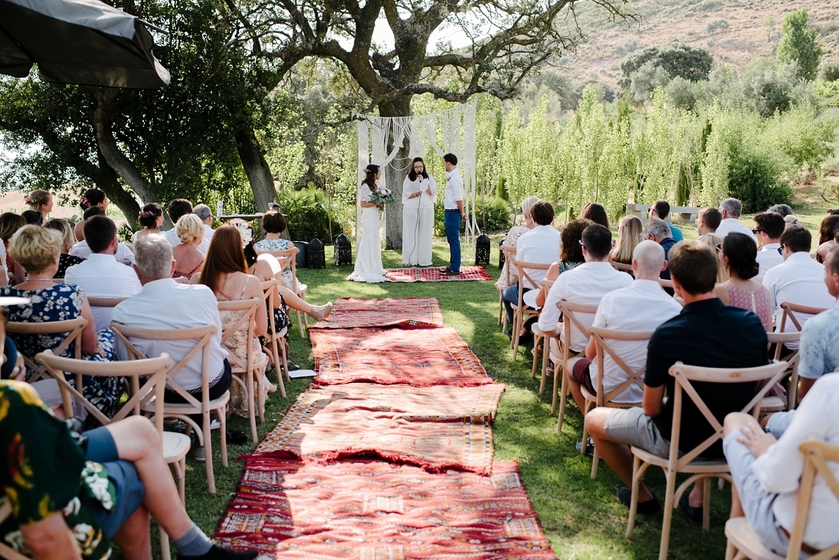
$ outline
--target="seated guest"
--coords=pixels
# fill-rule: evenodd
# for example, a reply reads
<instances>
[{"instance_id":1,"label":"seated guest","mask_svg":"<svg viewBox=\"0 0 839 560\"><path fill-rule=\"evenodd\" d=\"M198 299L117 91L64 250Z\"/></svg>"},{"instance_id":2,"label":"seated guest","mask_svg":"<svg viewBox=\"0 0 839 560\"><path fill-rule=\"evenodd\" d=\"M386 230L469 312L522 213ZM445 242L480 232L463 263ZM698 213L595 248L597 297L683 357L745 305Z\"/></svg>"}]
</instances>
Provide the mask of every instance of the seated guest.
<instances>
[{"instance_id":1,"label":"seated guest","mask_svg":"<svg viewBox=\"0 0 839 560\"><path fill-rule=\"evenodd\" d=\"M266 233L266 237L253 245L257 252L267 252L288 250L295 246L289 241L280 237L281 233L286 229L286 221L283 215L274 209L265 213L262 218L262 226ZM282 275L282 281L285 286L289 288L294 288L294 279L292 271L290 267L284 267Z\"/></svg>"},{"instance_id":2,"label":"seated guest","mask_svg":"<svg viewBox=\"0 0 839 560\"><path fill-rule=\"evenodd\" d=\"M193 208L190 201L179 198L171 200L167 208L167 211L173 224L177 224L181 217L184 215L193 213ZM181 244L175 226L167 231L163 232L165 239L174 247ZM202 254L206 254L209 244L209 238L202 238L201 243L196 247Z\"/></svg>"},{"instance_id":3,"label":"seated guest","mask_svg":"<svg viewBox=\"0 0 839 560\"><path fill-rule=\"evenodd\" d=\"M785 223L781 215L773 212L764 212L754 216L755 227L752 231L756 237L759 249L757 253L756 260L759 266L759 271L756 280L762 280L768 270L784 262L779 238L785 229Z\"/></svg>"},{"instance_id":4,"label":"seated guest","mask_svg":"<svg viewBox=\"0 0 839 560\"><path fill-rule=\"evenodd\" d=\"M200 219L194 214L185 214L178 221L175 228L180 244L173 246L173 256L176 262L176 266L173 274L174 278L184 277L188 279L200 271L204 263L204 254L198 248L203 241L204 229Z\"/></svg>"},{"instance_id":5,"label":"seated guest","mask_svg":"<svg viewBox=\"0 0 839 560\"><path fill-rule=\"evenodd\" d=\"M551 286L558 276L586 262L583 252L581 243L583 231L591 225L595 225L593 221L586 219L579 219L568 223L562 231L561 235L560 260L552 264L541 283L538 292L534 294L535 290L525 293L523 300L528 305L535 308L541 308L544 304Z\"/></svg>"},{"instance_id":6,"label":"seated guest","mask_svg":"<svg viewBox=\"0 0 839 560\"><path fill-rule=\"evenodd\" d=\"M115 255L118 245L117 228L112 220L104 216L95 216L86 221L84 226L85 240L92 252L86 261L68 268L64 277L66 284L74 284L85 291L88 297L130 297L142 290L139 280L133 269L116 261ZM97 330L106 329L110 325L112 308L108 307L93 307L92 311Z\"/></svg>"},{"instance_id":7,"label":"seated guest","mask_svg":"<svg viewBox=\"0 0 839 560\"><path fill-rule=\"evenodd\" d=\"M749 228L739 222L739 218L742 211L742 203L738 200L733 198L729 198L722 201L719 208L722 218L722 220L716 232L720 236L724 237L731 232L738 232L746 234L754 240L756 239Z\"/></svg>"},{"instance_id":8,"label":"seated guest","mask_svg":"<svg viewBox=\"0 0 839 560\"><path fill-rule=\"evenodd\" d=\"M800 340L800 362L798 368L800 383L798 397L802 400L818 378L839 368L839 307L835 302L829 309L811 318L803 327ZM826 254L824 266L825 270L824 281L830 295L835 300L839 295L839 248L835 247Z\"/></svg>"},{"instance_id":9,"label":"seated guest","mask_svg":"<svg viewBox=\"0 0 839 560\"><path fill-rule=\"evenodd\" d=\"M618 225L618 234L619 238L617 244L610 253L609 260L615 262L631 265L633 260L633 254L635 247L643 240L643 224L640 219L636 216L629 215L622 218Z\"/></svg>"},{"instance_id":10,"label":"seated guest","mask_svg":"<svg viewBox=\"0 0 839 560\"><path fill-rule=\"evenodd\" d=\"M195 206L193 211L195 215L199 217L203 225L204 231L204 238L211 242L214 231L212 227L213 221L213 217L212 212L209 206L205 204L199 204Z\"/></svg>"},{"instance_id":11,"label":"seated guest","mask_svg":"<svg viewBox=\"0 0 839 560\"><path fill-rule=\"evenodd\" d=\"M219 398L228 390L231 380L231 373L227 358L227 351L221 343L222 326L218 310L218 302L212 291L204 285L178 284L172 277L176 264L172 255L172 247L162 235L148 235L138 240L135 246L137 260L134 267L142 285L140 293L117 305L113 310L112 321L132 327L161 330L185 329L213 325L217 330L210 343L209 363L207 367L209 374L209 400ZM156 357L165 352L178 363L196 346L193 340L130 340L145 356ZM189 393L200 399L202 387L202 353L198 353L190 362L175 375L174 380ZM164 398L168 402L183 402L183 397L167 387ZM117 347L117 355L122 359L129 359L127 351L120 343ZM203 448L195 448L192 456L198 460L203 460Z\"/></svg>"},{"instance_id":12,"label":"seated guest","mask_svg":"<svg viewBox=\"0 0 839 560\"><path fill-rule=\"evenodd\" d=\"M730 279L730 275L723 262L723 255L722 250L724 238L714 233L709 233L702 236L698 240L699 242L708 246L713 250L717 257L717 283L720 284L726 282Z\"/></svg>"},{"instance_id":13,"label":"seated guest","mask_svg":"<svg viewBox=\"0 0 839 560\"><path fill-rule=\"evenodd\" d=\"M670 214L670 204L664 200L656 200L651 207L649 213L649 217L656 217L667 222L670 228L672 237L676 242L683 241L683 234L680 229L667 220L667 218Z\"/></svg>"},{"instance_id":14,"label":"seated guest","mask_svg":"<svg viewBox=\"0 0 839 560\"><path fill-rule=\"evenodd\" d=\"M767 212L774 212L780 214L784 218L789 215L793 215L792 209L789 205L785 204L775 204L768 209Z\"/></svg>"},{"instance_id":15,"label":"seated guest","mask_svg":"<svg viewBox=\"0 0 839 560\"><path fill-rule=\"evenodd\" d=\"M594 202L590 202L585 205L578 219L588 219L609 229L609 223L607 214L604 208L601 204Z\"/></svg>"},{"instance_id":16,"label":"seated guest","mask_svg":"<svg viewBox=\"0 0 839 560\"><path fill-rule=\"evenodd\" d=\"M819 240L816 252L816 260L819 262L824 262L824 256L836 243L835 239L839 234L839 215L834 214L830 214L821 221L819 232Z\"/></svg>"},{"instance_id":17,"label":"seated guest","mask_svg":"<svg viewBox=\"0 0 839 560\"><path fill-rule=\"evenodd\" d=\"M72 247L76 242L73 229L67 221L63 219L54 218L45 223L44 227L58 231L63 237L58 269L56 271L55 278L64 278L67 269L72 266L85 262L85 259L68 254Z\"/></svg>"},{"instance_id":18,"label":"seated guest","mask_svg":"<svg viewBox=\"0 0 839 560\"><path fill-rule=\"evenodd\" d=\"M724 238L722 251L723 263L730 276L729 280L716 286L715 294L724 304L748 310L756 314L760 319L765 330L771 332L773 327L772 316L771 298L767 288L754 279L758 269L758 265L755 259L757 253L755 244L751 239L743 234L733 232Z\"/></svg>"},{"instance_id":19,"label":"seated guest","mask_svg":"<svg viewBox=\"0 0 839 560\"><path fill-rule=\"evenodd\" d=\"M676 243L672 236L670 226L662 220L654 217L650 217L644 229L644 238L655 242L663 247L665 255L665 260L668 261L669 252ZM665 268L660 273L660 278L665 279L670 279L670 272L669 268Z\"/></svg>"},{"instance_id":20,"label":"seated guest","mask_svg":"<svg viewBox=\"0 0 839 560\"><path fill-rule=\"evenodd\" d=\"M139 215L138 220L143 229L135 232L132 238L132 242L136 242L141 237L152 234L160 234L160 228L164 220L162 207L156 202L145 204Z\"/></svg>"},{"instance_id":21,"label":"seated guest","mask_svg":"<svg viewBox=\"0 0 839 560\"><path fill-rule=\"evenodd\" d=\"M134 263L134 255L130 248L123 243L118 243L117 249L114 255L116 261L125 265L130 265ZM82 236L82 240L73 245L70 251L70 254L77 257L86 259L93 253L87 242ZM83 223L82 221L82 232L85 222L95 216L105 216L105 211L103 207L94 206L85 211ZM79 223L75 227L78 230Z\"/></svg>"},{"instance_id":22,"label":"seated guest","mask_svg":"<svg viewBox=\"0 0 839 560\"><path fill-rule=\"evenodd\" d=\"M697 241L680 242L672 249L669 264L676 293L686 305L680 314L664 323L655 330L648 346L643 407L624 409L597 407L586 415L586 426L600 455L625 485L632 486L633 461L629 446L639 447L660 457L668 457L673 417L675 379L667 372L678 360L689 365L708 367L745 368L767 364L767 335L757 316L744 310L724 305L714 294L716 257L708 247ZM693 386L720 423L728 413L740 411L755 395L756 383L727 384L699 383ZM682 402L681 430L679 436L681 451L690 451L713 434L713 429L693 402L685 397ZM685 493L679 504L693 521L701 521L704 481L700 480L689 495ZM638 512L644 514L659 513L660 505L644 483L639 485ZM719 442L703 452L702 457L717 458L722 457L722 447ZM619 500L628 507L631 499L631 489L623 487L618 493Z\"/></svg>"},{"instance_id":23,"label":"seated guest","mask_svg":"<svg viewBox=\"0 0 839 560\"><path fill-rule=\"evenodd\" d=\"M33 191L25 201L29 208L29 210L40 212L44 220L46 220L53 208L54 204L53 197L49 191L39 189L34 191Z\"/></svg>"},{"instance_id":24,"label":"seated guest","mask_svg":"<svg viewBox=\"0 0 839 560\"><path fill-rule=\"evenodd\" d=\"M43 224L43 215L38 211L30 210L26 210L21 214L27 224L34 225L39 225L39 226Z\"/></svg>"},{"instance_id":25,"label":"seated guest","mask_svg":"<svg viewBox=\"0 0 839 560\"><path fill-rule=\"evenodd\" d=\"M25 272L22 266L14 260L9 252L9 244L14 233L27 224L24 218L17 214L10 212L5 212L0 215L0 238L3 242L5 253L5 261L2 263L5 267L8 277L8 283L12 284L25 280Z\"/></svg>"},{"instance_id":26,"label":"seated guest","mask_svg":"<svg viewBox=\"0 0 839 560\"><path fill-rule=\"evenodd\" d=\"M0 288L0 295L29 298L31 302L30 306L10 308L9 320L18 322L41 323L75 319L80 316L89 323L82 333L81 344L84 359L96 361L112 361L114 357L114 334L106 329L97 332L94 319L85 292L75 285L54 284L52 279L57 268L62 239L58 231L28 224L22 228L11 238L10 251L15 259L24 267L28 275L27 280L12 287L8 286ZM118 402L120 385L118 377L100 378L84 378L83 395L107 415ZM14 335L18 351L33 361L37 354L46 350L56 350L66 337L64 333L52 335ZM63 353L63 357L73 357L72 346ZM75 379L68 375L68 382L75 385Z\"/></svg>"},{"instance_id":27,"label":"seated guest","mask_svg":"<svg viewBox=\"0 0 839 560\"><path fill-rule=\"evenodd\" d=\"M722 219L722 215L718 209L710 207L701 209L697 215L697 229L700 239L705 235L712 233L716 233Z\"/></svg>"},{"instance_id":28,"label":"seated guest","mask_svg":"<svg viewBox=\"0 0 839 560\"><path fill-rule=\"evenodd\" d=\"M80 200L80 204L83 214L84 221L89 217L96 214L87 214L88 210L95 207L101 208L101 215L105 215L109 202L105 193L99 189L93 188L87 190ZM81 221L76 223L74 230L74 236L79 241L84 240L83 226L83 222Z\"/></svg>"},{"instance_id":29,"label":"seated guest","mask_svg":"<svg viewBox=\"0 0 839 560\"><path fill-rule=\"evenodd\" d=\"M539 200L530 208L530 213L537 226L522 235L517 242L515 259L520 262L543 264L548 265L555 262L560 249L561 237L560 233L551 225L554 218L554 210L551 204L543 200ZM513 305L518 305L519 289L518 284L507 288L502 292L502 296L507 314L508 322L513 323ZM530 279L526 277L522 279L522 290L526 292L534 289L538 289L538 285L545 276L547 270L527 269L526 271ZM513 337L526 335L526 331L522 333L512 333Z\"/></svg>"},{"instance_id":30,"label":"seated guest","mask_svg":"<svg viewBox=\"0 0 839 560\"><path fill-rule=\"evenodd\" d=\"M761 543L778 555L787 556L790 536L796 517L804 459L798 447L809 438L839 446L839 423L837 419L836 404L839 400L839 375L828 375L816 381L812 394L802 401L798 409L785 414L786 425L780 436L763 431L751 415L743 414L731 414L726 417L724 425L724 450L733 480L731 518L746 517ZM802 559L839 543L839 533L836 529L836 521L839 516L839 503L822 476L816 474L812 496L803 536ZM839 467L834 462L828 466L834 477L839 477ZM776 420L776 415L769 422Z\"/></svg>"},{"instance_id":31,"label":"seated guest","mask_svg":"<svg viewBox=\"0 0 839 560\"><path fill-rule=\"evenodd\" d=\"M785 302L820 308L831 307L835 302L824 283L825 267L809 256L812 238L810 232L802 226L794 226L785 230L780 238L784 258L784 262L769 270L764 277L763 285L769 290L776 328L780 328L783 312L780 306ZM811 316L807 314L795 313L799 323L803 326ZM793 324L788 320L784 330L796 330ZM798 348L798 343L787 343L787 347L793 350Z\"/></svg>"},{"instance_id":32,"label":"seated guest","mask_svg":"<svg viewBox=\"0 0 839 560\"><path fill-rule=\"evenodd\" d=\"M606 293L601 299L592 326L606 329L632 331L650 331L681 312L682 306L661 289L657 281L660 272L665 266L663 247L648 239L636 245L633 257L632 266L635 280L629 286ZM583 385L591 394L596 395L598 366L590 367L596 355L596 346L594 340L590 339L585 349L585 358L577 362L570 377L570 390L580 410L584 410L585 402L581 389ZM636 371L643 366L647 358L647 341L625 341L611 340L606 342L627 366ZM607 353L604 357L603 388L607 394L622 384L627 378L626 372ZM629 403L640 402L643 396L643 388L633 384L611 400L617 403Z\"/></svg>"},{"instance_id":33,"label":"seated guest","mask_svg":"<svg viewBox=\"0 0 839 560\"><path fill-rule=\"evenodd\" d=\"M539 329L551 337L558 335L562 330L557 304L561 301L586 305L597 305L607 293L629 286L633 281L632 277L613 268L608 261L608 256L611 249L611 233L605 226L596 223L584 229L582 237L582 250L586 262L566 272L562 273L550 288L538 322ZM571 334L570 349L575 352L583 352L589 340L585 333L575 328ZM593 314L580 314L580 320L587 329L595 319Z\"/></svg>"},{"instance_id":34,"label":"seated guest","mask_svg":"<svg viewBox=\"0 0 839 560\"><path fill-rule=\"evenodd\" d=\"M504 239L501 243L502 247L508 247L515 248L521 235L534 228L536 224L530 215L530 209L540 198L531 196L523 200L521 204L522 216L524 221L524 225L514 225L507 233ZM496 287L501 290L517 282L517 271L510 265L510 259L506 259L499 278L496 282ZM506 282L509 275L509 284ZM259 249L258 243L256 248Z\"/></svg>"},{"instance_id":35,"label":"seated guest","mask_svg":"<svg viewBox=\"0 0 839 560\"><path fill-rule=\"evenodd\" d=\"M83 445L65 422L56 418L44 405L30 385L17 381L0 381L0 448L14 451L0 465L0 484L10 498L11 520L1 538L19 552L37 559L102 559L111 556L111 541L121 548L124 558L151 558L149 515L153 517L172 539L180 559L227 560L251 560L257 552L237 552L217 546L191 521L179 497L168 467L161 452L161 439L153 424L146 418L136 416L85 432Z\"/></svg>"}]
</instances>

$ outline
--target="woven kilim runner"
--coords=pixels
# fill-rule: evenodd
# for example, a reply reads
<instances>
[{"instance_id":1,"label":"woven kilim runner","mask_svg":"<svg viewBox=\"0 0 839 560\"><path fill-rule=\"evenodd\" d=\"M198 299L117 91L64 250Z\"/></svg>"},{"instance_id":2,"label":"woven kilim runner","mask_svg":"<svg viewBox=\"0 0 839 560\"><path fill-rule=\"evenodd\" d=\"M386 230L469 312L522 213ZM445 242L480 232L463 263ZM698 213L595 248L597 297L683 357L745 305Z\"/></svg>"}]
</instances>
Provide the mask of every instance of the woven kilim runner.
<instances>
[{"instance_id":1,"label":"woven kilim runner","mask_svg":"<svg viewBox=\"0 0 839 560\"><path fill-rule=\"evenodd\" d=\"M455 276L448 276L441 274L446 268L411 268L387 269L386 276L393 282L438 282L461 281L484 281L493 280L492 276L487 272L485 267L481 266L466 266L461 267L460 274Z\"/></svg>"},{"instance_id":2,"label":"woven kilim runner","mask_svg":"<svg viewBox=\"0 0 839 560\"><path fill-rule=\"evenodd\" d=\"M504 386L499 384L471 387L446 387L408 388L404 386L380 386L372 384L353 384L309 390L301 395L275 429L265 436L251 457L301 458L305 461L325 464L341 458L373 453L388 460L420 466L436 473L451 467L483 474L490 474L493 453L491 423Z\"/></svg>"},{"instance_id":3,"label":"woven kilim runner","mask_svg":"<svg viewBox=\"0 0 839 560\"><path fill-rule=\"evenodd\" d=\"M223 546L253 549L275 559L434 560L446 559L479 560L510 558L541 560L555 558L520 479L515 462L494 462L489 477L451 471L433 475L415 467L371 461L350 461L328 466L313 465L269 459L255 459L248 462L239 487L215 533L215 539Z\"/></svg>"},{"instance_id":4,"label":"woven kilim runner","mask_svg":"<svg viewBox=\"0 0 839 560\"><path fill-rule=\"evenodd\" d=\"M340 329L370 327L399 327L405 329L443 327L443 317L437 298L395 298L371 299L341 298L336 300L332 312L327 321L320 321L309 329Z\"/></svg>"},{"instance_id":5,"label":"woven kilim runner","mask_svg":"<svg viewBox=\"0 0 839 560\"><path fill-rule=\"evenodd\" d=\"M360 329L312 330L310 334L315 361L316 383L322 385L341 384L363 381L385 384L406 384L416 387L438 385L461 386L473 386L493 383L480 361L454 329L447 328L406 330L402 329Z\"/></svg>"}]
</instances>

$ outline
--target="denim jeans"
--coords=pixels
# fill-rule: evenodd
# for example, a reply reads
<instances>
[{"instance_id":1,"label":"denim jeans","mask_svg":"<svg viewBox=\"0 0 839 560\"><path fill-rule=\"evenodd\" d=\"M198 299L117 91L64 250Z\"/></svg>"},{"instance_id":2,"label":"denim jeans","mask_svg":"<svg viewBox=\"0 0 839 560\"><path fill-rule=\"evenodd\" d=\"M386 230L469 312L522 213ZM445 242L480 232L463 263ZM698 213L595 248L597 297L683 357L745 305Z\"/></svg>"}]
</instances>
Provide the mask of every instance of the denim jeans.
<instances>
[{"instance_id":1,"label":"denim jeans","mask_svg":"<svg viewBox=\"0 0 839 560\"><path fill-rule=\"evenodd\" d=\"M447 240L450 246L450 264L449 269L453 272L459 272L461 265L460 227L462 221L460 212L456 211L445 211L445 227Z\"/></svg>"}]
</instances>

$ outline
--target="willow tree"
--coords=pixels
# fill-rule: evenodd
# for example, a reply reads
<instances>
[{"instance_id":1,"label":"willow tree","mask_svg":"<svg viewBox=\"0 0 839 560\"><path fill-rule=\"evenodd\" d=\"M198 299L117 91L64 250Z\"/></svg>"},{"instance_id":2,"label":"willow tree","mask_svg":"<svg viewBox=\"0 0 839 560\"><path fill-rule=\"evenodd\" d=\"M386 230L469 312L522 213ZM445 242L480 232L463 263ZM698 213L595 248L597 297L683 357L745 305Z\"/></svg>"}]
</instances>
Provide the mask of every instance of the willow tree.
<instances>
[{"instance_id":1,"label":"willow tree","mask_svg":"<svg viewBox=\"0 0 839 560\"><path fill-rule=\"evenodd\" d=\"M253 56L280 63L280 76L302 60L311 57L331 59L342 63L369 99L370 109L386 117L410 116L412 96L425 93L453 102L463 102L476 93L488 93L501 99L511 98L524 78L546 61L573 47L584 31L576 24L573 0L523 0L516 3L497 0L253 0L225 0L226 7L240 24L235 37L247 43ZM388 212L387 243L388 248L401 248L401 205L397 203L393 211ZM468 38L468 46L457 49L444 42L432 43L432 35L439 30L451 30ZM626 18L625 0L592 0L615 18ZM377 25L386 25L393 34L393 46L382 46L373 40ZM402 179L389 168L386 179L400 201ZM571 21L570 32L562 31L559 24L564 17ZM410 147L404 144L396 157L407 157Z\"/></svg>"}]
</instances>

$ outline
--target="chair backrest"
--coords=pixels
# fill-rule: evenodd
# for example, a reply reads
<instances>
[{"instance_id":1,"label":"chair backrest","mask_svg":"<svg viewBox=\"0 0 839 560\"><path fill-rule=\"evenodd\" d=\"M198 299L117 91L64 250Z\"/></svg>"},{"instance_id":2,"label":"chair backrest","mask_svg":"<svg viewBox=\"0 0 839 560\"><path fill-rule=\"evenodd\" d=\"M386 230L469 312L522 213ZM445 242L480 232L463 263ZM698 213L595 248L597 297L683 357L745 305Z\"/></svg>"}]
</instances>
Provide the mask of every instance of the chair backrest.
<instances>
[{"instance_id":1,"label":"chair backrest","mask_svg":"<svg viewBox=\"0 0 839 560\"><path fill-rule=\"evenodd\" d=\"M781 332L786 332L786 324L788 319L798 332L802 330L802 323L797 315L798 314L813 316L823 312L828 309L801 305L786 301L779 304L783 312L780 326L778 330Z\"/></svg>"},{"instance_id":2,"label":"chair backrest","mask_svg":"<svg viewBox=\"0 0 839 560\"><path fill-rule=\"evenodd\" d=\"M100 297L88 296L88 301L91 307L107 307L112 308L125 300L129 299L129 296L113 297Z\"/></svg>"},{"instance_id":3,"label":"chair backrest","mask_svg":"<svg viewBox=\"0 0 839 560\"><path fill-rule=\"evenodd\" d=\"M748 413L756 418L759 411L759 405L766 394L783 375L788 365L786 361L774 361L767 365L749 368L714 368L691 366L678 362L669 368L669 374L675 378L673 415L669 464L668 468L676 473L716 442L722 439L723 427L697 392L692 382L700 382L726 384L757 382L759 387L752 399L739 412ZM685 392L713 429L714 433L691 450L682 450L686 452L680 457L679 445L683 396Z\"/></svg>"},{"instance_id":4,"label":"chair backrest","mask_svg":"<svg viewBox=\"0 0 839 560\"><path fill-rule=\"evenodd\" d=\"M139 340L158 341L195 340L195 344L189 352L168 371L166 386L176 392L195 408L205 410L209 407L209 368L211 344L217 331L215 325L208 325L186 329L178 329L164 330L130 327L113 321L110 326L114 333L117 340L124 344L130 360L149 358L133 344L131 339ZM201 352L202 368L202 388L200 401L186 391L174 378L181 369L182 369ZM219 372L213 372L214 376Z\"/></svg>"},{"instance_id":5,"label":"chair backrest","mask_svg":"<svg viewBox=\"0 0 839 560\"><path fill-rule=\"evenodd\" d=\"M672 280L668 279L666 279L658 278L657 281L662 288L667 289L674 289Z\"/></svg>"},{"instance_id":6,"label":"chair backrest","mask_svg":"<svg viewBox=\"0 0 839 560\"><path fill-rule=\"evenodd\" d=\"M637 370L629 366L606 341L648 342L654 331L629 331L592 327L588 330L590 338L594 340L596 351L596 358L599 372L596 389L597 406L605 406L634 383L643 390L643 380L646 367L646 362ZM606 354L608 355L623 372L627 378L618 386L606 393L603 386Z\"/></svg>"},{"instance_id":7,"label":"chair backrest","mask_svg":"<svg viewBox=\"0 0 839 560\"><path fill-rule=\"evenodd\" d=\"M589 327L582 323L580 315L589 314L593 316L596 314L599 303L590 305L582 304L577 304L566 301L559 301L557 305L562 316L563 328L560 341L563 349L563 360L567 361L572 351L570 347L572 332L575 329L582 333L587 333Z\"/></svg>"},{"instance_id":8,"label":"chair backrest","mask_svg":"<svg viewBox=\"0 0 839 560\"><path fill-rule=\"evenodd\" d=\"M297 272L296 269L296 256L299 252L298 247L292 247L288 249L272 251L258 251L259 254L269 254L274 256L279 262L282 268L282 270L276 274L277 280L281 280L282 272L287 269L290 269L293 279L293 290L296 294L298 290Z\"/></svg>"},{"instance_id":9,"label":"chair backrest","mask_svg":"<svg viewBox=\"0 0 839 560\"><path fill-rule=\"evenodd\" d=\"M803 442L799 448L805 459L804 470L800 481L796 515L791 533L787 559L799 559L802 547L804 533L817 474L822 476L836 500L839 500L839 483L828 463L839 463L839 446L812 438ZM812 560L824 560L837 557L839 553L839 543L830 548L812 556Z\"/></svg>"},{"instance_id":10,"label":"chair backrest","mask_svg":"<svg viewBox=\"0 0 839 560\"><path fill-rule=\"evenodd\" d=\"M787 406L789 410L795 409L797 403L798 377L798 367L800 359L799 349L796 349L783 358L789 363L786 374L791 374L791 379L789 387ZM783 346L789 343L799 343L801 332L797 330L796 331L778 332L773 332L767 333L768 342L775 345L773 359L780 362Z\"/></svg>"},{"instance_id":11,"label":"chair backrest","mask_svg":"<svg viewBox=\"0 0 839 560\"><path fill-rule=\"evenodd\" d=\"M16 335L29 336L65 334L64 338L58 346L52 349L56 355L60 355L72 347L73 356L80 360L82 356L82 349L81 340L82 334L89 322L80 316L75 319L69 320L38 323L22 322L7 322L6 327L7 333L14 339ZM46 375L45 368L28 357L24 356L25 364L29 372L27 380L31 383L38 380Z\"/></svg>"},{"instance_id":12,"label":"chair backrest","mask_svg":"<svg viewBox=\"0 0 839 560\"><path fill-rule=\"evenodd\" d=\"M539 289L539 282L535 281L530 274L532 271L539 270L547 271L550 267L552 263L538 263L519 261L514 258L512 260L513 264L516 268L518 276L518 304L520 308L523 303L522 299L523 295L524 281L527 280L533 288Z\"/></svg>"},{"instance_id":13,"label":"chair backrest","mask_svg":"<svg viewBox=\"0 0 839 560\"><path fill-rule=\"evenodd\" d=\"M163 430L163 398L167 374L175 364L166 353L157 358L118 362L98 362L59 357L48 350L37 355L36 359L43 364L47 371L58 383L61 392L65 417L73 417L72 399L74 399L104 426L125 418L130 414L139 414L143 407L155 399L155 423L160 434ZM82 387L82 376L103 377L122 377L129 381L132 395L111 418L102 413L95 405L88 401L77 387ZM65 373L74 377L75 387L66 380Z\"/></svg>"},{"instance_id":14,"label":"chair backrest","mask_svg":"<svg viewBox=\"0 0 839 560\"><path fill-rule=\"evenodd\" d=\"M232 336L238 332L243 331L247 332L246 345L246 358L243 359L232 352L228 352L228 360L233 371L248 371L252 369L254 359L251 342L254 337L254 325L256 314L260 310L261 297L241 300L219 301L218 306L220 312L232 312L243 311L242 316L235 322L222 330L222 344L226 345Z\"/></svg>"},{"instance_id":15,"label":"chair backrest","mask_svg":"<svg viewBox=\"0 0 839 560\"><path fill-rule=\"evenodd\" d=\"M613 261L609 261L612 267L619 271L627 273L634 277L634 272L633 272L631 264L627 264Z\"/></svg>"}]
</instances>

